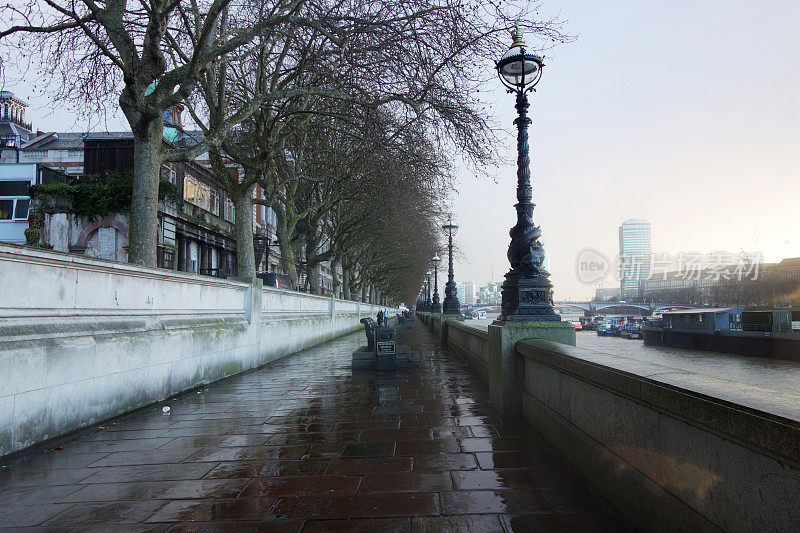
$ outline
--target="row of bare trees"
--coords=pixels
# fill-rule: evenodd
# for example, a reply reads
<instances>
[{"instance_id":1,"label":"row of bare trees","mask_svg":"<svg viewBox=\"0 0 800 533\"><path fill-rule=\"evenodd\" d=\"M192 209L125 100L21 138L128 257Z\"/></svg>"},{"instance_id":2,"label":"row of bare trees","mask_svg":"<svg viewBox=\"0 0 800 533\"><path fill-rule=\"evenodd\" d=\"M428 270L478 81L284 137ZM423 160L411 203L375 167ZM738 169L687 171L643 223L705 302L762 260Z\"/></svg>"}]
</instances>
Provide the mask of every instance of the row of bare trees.
<instances>
[{"instance_id":1,"label":"row of bare trees","mask_svg":"<svg viewBox=\"0 0 800 533\"><path fill-rule=\"evenodd\" d=\"M646 301L680 305L708 305L722 307L730 306L759 307L800 307L800 276L777 271L768 271L755 278L749 278L721 280L709 286L687 287L686 288L647 292Z\"/></svg>"},{"instance_id":2,"label":"row of bare trees","mask_svg":"<svg viewBox=\"0 0 800 533\"><path fill-rule=\"evenodd\" d=\"M117 101L134 136L134 188L130 234L130 261L145 266L156 266L159 167L165 162L195 158L207 152L213 170L235 205L240 275L255 275L252 229L253 188L259 183L267 198L254 200L275 210L283 270L297 279L299 255L305 257L313 291L320 291L313 267L326 260L344 271L342 292L349 296L374 290L397 299L412 299L437 245L445 194L452 181L451 161L456 157L482 165L495 160L493 131L478 94L481 83L492 74L490 61L504 52L509 29L516 21L543 41L564 40L557 21L530 22L535 4L522 1L501 5L479 0L139 0L17 0L2 8L5 28L0 30L0 59L4 71L33 72L56 100L67 102L92 115L108 111L109 102ZM164 111L177 104L185 104L201 134L193 141L168 150L162 142Z\"/></svg>"}]
</instances>

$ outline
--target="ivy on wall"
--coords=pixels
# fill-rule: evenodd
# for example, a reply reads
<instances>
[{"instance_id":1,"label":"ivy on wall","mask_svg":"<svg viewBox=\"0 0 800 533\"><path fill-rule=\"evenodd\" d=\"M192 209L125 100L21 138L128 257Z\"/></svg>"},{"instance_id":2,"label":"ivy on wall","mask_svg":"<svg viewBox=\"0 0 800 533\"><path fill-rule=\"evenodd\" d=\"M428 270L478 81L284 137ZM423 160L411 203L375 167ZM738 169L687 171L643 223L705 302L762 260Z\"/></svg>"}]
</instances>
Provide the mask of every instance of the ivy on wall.
<instances>
[{"instance_id":1,"label":"ivy on wall","mask_svg":"<svg viewBox=\"0 0 800 533\"><path fill-rule=\"evenodd\" d=\"M24 234L26 241L26 245L30 246L34 246L42 248L51 248L51 246L39 242L44 223L44 215L39 212L32 212L29 216L29 227L24 230Z\"/></svg>"},{"instance_id":2,"label":"ivy on wall","mask_svg":"<svg viewBox=\"0 0 800 533\"><path fill-rule=\"evenodd\" d=\"M130 211L132 201L133 181L133 170L112 171L102 176L88 176L72 183L55 183L39 185L34 185L29 188L29 196L33 199L38 199L44 210L48 210L48 206L57 205L61 199L69 200L69 211L77 215L92 218L113 213L125 213ZM177 187L169 181L161 179L159 183L158 197L162 200L177 200Z\"/></svg>"}]
</instances>

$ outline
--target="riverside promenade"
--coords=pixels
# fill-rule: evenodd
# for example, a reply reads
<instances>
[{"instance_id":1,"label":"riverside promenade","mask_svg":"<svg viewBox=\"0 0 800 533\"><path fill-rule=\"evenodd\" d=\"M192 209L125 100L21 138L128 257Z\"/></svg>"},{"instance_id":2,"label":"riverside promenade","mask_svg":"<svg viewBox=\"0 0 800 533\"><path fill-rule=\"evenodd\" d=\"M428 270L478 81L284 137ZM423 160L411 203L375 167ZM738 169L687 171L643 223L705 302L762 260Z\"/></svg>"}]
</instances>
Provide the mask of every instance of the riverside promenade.
<instances>
[{"instance_id":1,"label":"riverside promenade","mask_svg":"<svg viewBox=\"0 0 800 533\"><path fill-rule=\"evenodd\" d=\"M470 369L438 344L417 320L417 327L400 335L400 344L409 344L422 361L420 372L380 374L350 371L350 353L365 342L363 332L352 334L119 418L0 461L0 527L15 528L38 526L49 531L89 530L170 531L616 531L625 529L592 495L575 472L520 420L500 419L489 405L485 386ZM170 405L169 415L162 412L163 405Z\"/></svg>"}]
</instances>

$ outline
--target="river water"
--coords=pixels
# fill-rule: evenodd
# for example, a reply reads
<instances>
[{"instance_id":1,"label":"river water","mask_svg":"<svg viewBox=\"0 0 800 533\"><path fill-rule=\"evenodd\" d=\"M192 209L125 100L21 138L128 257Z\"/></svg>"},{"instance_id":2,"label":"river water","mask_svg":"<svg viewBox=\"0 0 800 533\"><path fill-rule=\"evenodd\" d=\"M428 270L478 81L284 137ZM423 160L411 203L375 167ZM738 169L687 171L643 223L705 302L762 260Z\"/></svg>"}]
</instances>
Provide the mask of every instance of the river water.
<instances>
[{"instance_id":1,"label":"river water","mask_svg":"<svg viewBox=\"0 0 800 533\"><path fill-rule=\"evenodd\" d=\"M660 365L665 374L675 373L680 374L691 373L707 379L706 386L717 389L723 397L732 392L741 399L752 399L743 403L800 421L800 362L713 352L664 347L645 346L642 340L598 336L595 331L576 331L576 347L612 355L623 360L638 360ZM467 325L487 326L498 317L498 313L488 314L487 319L465 321ZM577 320L580 315L563 314L563 320Z\"/></svg>"}]
</instances>

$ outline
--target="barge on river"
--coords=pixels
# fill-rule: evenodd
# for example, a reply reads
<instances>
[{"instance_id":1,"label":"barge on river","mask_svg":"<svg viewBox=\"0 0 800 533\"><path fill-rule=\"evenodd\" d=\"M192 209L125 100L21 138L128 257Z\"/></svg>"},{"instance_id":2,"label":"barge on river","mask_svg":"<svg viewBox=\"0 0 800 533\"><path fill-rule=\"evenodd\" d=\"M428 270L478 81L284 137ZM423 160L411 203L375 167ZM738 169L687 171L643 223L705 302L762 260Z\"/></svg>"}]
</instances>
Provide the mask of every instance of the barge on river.
<instances>
[{"instance_id":1,"label":"barge on river","mask_svg":"<svg viewBox=\"0 0 800 533\"><path fill-rule=\"evenodd\" d=\"M762 309L746 310L740 306L733 308L714 308L687 310L664 313L660 324L647 325L643 327L644 345L662 346L709 351L800 361L800 333L792 331L792 311L785 309Z\"/></svg>"}]
</instances>

